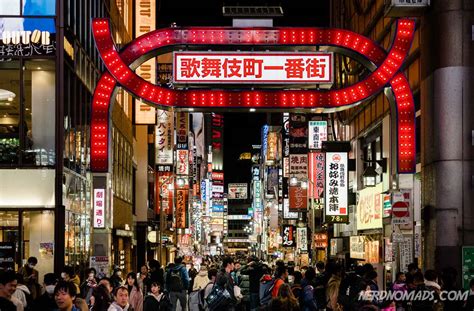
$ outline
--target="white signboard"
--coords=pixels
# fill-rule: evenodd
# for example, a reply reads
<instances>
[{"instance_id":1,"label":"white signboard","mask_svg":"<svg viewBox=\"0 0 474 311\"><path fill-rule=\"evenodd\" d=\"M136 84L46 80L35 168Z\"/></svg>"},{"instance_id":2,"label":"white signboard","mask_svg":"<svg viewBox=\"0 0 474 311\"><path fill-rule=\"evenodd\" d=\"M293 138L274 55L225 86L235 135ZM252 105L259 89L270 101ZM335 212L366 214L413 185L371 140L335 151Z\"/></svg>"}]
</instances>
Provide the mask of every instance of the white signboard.
<instances>
[{"instance_id":1,"label":"white signboard","mask_svg":"<svg viewBox=\"0 0 474 311\"><path fill-rule=\"evenodd\" d=\"M364 259L365 257L365 236L351 236L350 239L350 258L359 259Z\"/></svg>"},{"instance_id":2,"label":"white signboard","mask_svg":"<svg viewBox=\"0 0 474 311\"><path fill-rule=\"evenodd\" d=\"M164 110L157 109L157 119L155 143L156 157L155 164L173 164L173 118L174 120L172 113Z\"/></svg>"},{"instance_id":3,"label":"white signboard","mask_svg":"<svg viewBox=\"0 0 474 311\"><path fill-rule=\"evenodd\" d=\"M247 199L248 196L247 191L247 184L245 183L229 183L228 186L228 199Z\"/></svg>"},{"instance_id":4,"label":"white signboard","mask_svg":"<svg viewBox=\"0 0 474 311\"><path fill-rule=\"evenodd\" d=\"M364 189L359 192L359 198L357 206L357 230L375 229L382 228L383 224L382 220L383 216L383 197L382 193L383 189L383 184L379 183L374 187L368 187Z\"/></svg>"},{"instance_id":5,"label":"white signboard","mask_svg":"<svg viewBox=\"0 0 474 311\"><path fill-rule=\"evenodd\" d=\"M213 52L174 52L174 63L173 78L175 83L272 83L277 84L299 83L322 83L327 84L333 82L333 53L325 53L261 52L240 52L223 53Z\"/></svg>"},{"instance_id":6,"label":"white signboard","mask_svg":"<svg viewBox=\"0 0 474 311\"><path fill-rule=\"evenodd\" d=\"M326 176L325 181L325 214L326 222L347 222L348 210L348 155L344 152L326 152L325 172Z\"/></svg>"},{"instance_id":7,"label":"white signboard","mask_svg":"<svg viewBox=\"0 0 474 311\"><path fill-rule=\"evenodd\" d=\"M94 228L105 228L105 189L94 189L94 200L93 209L94 213L93 220Z\"/></svg>"},{"instance_id":8,"label":"white signboard","mask_svg":"<svg viewBox=\"0 0 474 311\"><path fill-rule=\"evenodd\" d=\"M306 154L290 154L289 161L289 165L290 177L295 177L299 180L307 180L308 178L308 155Z\"/></svg>"},{"instance_id":9,"label":"white signboard","mask_svg":"<svg viewBox=\"0 0 474 311\"><path fill-rule=\"evenodd\" d=\"M311 149L321 149L322 147L322 142L327 140L327 121L309 121L308 128L309 126L308 138L309 142L308 143L308 148Z\"/></svg>"},{"instance_id":10,"label":"white signboard","mask_svg":"<svg viewBox=\"0 0 474 311\"><path fill-rule=\"evenodd\" d=\"M296 244L298 248L302 251L307 251L308 249L307 227L297 227L297 242Z\"/></svg>"},{"instance_id":11,"label":"white signboard","mask_svg":"<svg viewBox=\"0 0 474 311\"><path fill-rule=\"evenodd\" d=\"M289 209L289 198L284 198L283 201L283 218L286 219L298 219L298 212L290 212Z\"/></svg>"},{"instance_id":12,"label":"white signboard","mask_svg":"<svg viewBox=\"0 0 474 311\"><path fill-rule=\"evenodd\" d=\"M399 243L400 259L400 271L405 272L409 271L408 270L408 265L413 262L413 244L412 237L410 234L409 236L405 236L403 243Z\"/></svg>"}]
</instances>

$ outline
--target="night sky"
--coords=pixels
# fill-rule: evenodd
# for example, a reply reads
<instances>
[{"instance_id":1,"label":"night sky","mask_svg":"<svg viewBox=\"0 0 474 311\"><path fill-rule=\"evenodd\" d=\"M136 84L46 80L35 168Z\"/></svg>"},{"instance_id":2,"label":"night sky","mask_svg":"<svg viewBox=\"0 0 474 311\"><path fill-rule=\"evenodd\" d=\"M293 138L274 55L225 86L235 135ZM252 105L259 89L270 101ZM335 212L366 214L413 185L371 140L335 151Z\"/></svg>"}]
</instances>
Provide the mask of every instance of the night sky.
<instances>
[{"instance_id":1,"label":"night sky","mask_svg":"<svg viewBox=\"0 0 474 311\"><path fill-rule=\"evenodd\" d=\"M285 16L274 18L274 26L315 27L329 27L329 0L311 0L261 1L257 0L247 1L230 1L208 0L199 1L181 0L166 0L160 1L157 10L157 28L168 27L173 21L179 26L232 26L232 18L222 16L222 5L233 6L239 5L244 6L276 6L281 5ZM266 122L266 113L232 113L225 113L224 122L224 162L225 184L236 182L250 182L251 161L238 161L239 155L243 152L258 152L252 149L252 144L260 144L260 136L261 128Z\"/></svg>"}]
</instances>

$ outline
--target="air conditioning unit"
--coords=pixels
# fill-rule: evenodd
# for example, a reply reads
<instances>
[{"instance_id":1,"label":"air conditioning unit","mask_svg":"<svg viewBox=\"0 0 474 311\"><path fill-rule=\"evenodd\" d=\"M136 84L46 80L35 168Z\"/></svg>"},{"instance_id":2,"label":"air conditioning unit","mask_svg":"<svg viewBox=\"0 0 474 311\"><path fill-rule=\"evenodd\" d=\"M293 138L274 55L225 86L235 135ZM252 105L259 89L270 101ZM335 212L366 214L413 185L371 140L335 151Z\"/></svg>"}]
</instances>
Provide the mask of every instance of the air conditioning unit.
<instances>
[{"instance_id":1,"label":"air conditioning unit","mask_svg":"<svg viewBox=\"0 0 474 311\"><path fill-rule=\"evenodd\" d=\"M424 11L430 6L430 0L385 0L385 17L412 17L419 16L423 15Z\"/></svg>"}]
</instances>

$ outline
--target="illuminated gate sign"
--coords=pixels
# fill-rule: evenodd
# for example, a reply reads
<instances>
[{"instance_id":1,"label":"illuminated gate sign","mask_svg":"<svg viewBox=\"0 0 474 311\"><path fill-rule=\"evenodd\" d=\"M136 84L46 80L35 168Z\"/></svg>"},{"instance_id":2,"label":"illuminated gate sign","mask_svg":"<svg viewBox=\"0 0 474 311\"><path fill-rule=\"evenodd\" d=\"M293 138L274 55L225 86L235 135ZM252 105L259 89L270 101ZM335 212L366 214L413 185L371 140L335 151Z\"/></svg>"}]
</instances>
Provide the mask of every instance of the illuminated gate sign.
<instances>
[{"instance_id":1,"label":"illuminated gate sign","mask_svg":"<svg viewBox=\"0 0 474 311\"><path fill-rule=\"evenodd\" d=\"M264 83L276 83L280 84L297 83L333 83L333 53L327 53L249 53L185 52L174 52L174 63L173 78L175 83Z\"/></svg>"},{"instance_id":2,"label":"illuminated gate sign","mask_svg":"<svg viewBox=\"0 0 474 311\"><path fill-rule=\"evenodd\" d=\"M389 85L394 99L391 103L391 112L396 115L397 147L397 173L414 173L416 164L415 113L414 99L407 78L401 70L410 50L415 31L415 21L410 19L397 19L395 35L388 51L369 38L344 29L304 28L272 28L268 29L223 27L206 28L182 27L159 29L145 34L135 39L120 50L114 44L109 20L100 18L92 20L92 31L98 51L106 69L97 83L92 102L91 131L91 170L95 172L107 172L109 168L110 110L115 88L119 85L136 97L156 107L176 107L182 109L270 109L274 110L305 109L313 109L330 112L342 110L352 107L379 93ZM301 46L316 48L330 46L345 50L349 54L358 55L363 65L373 71L356 83L336 89L325 90L319 89L258 89L241 90L223 89L169 88L146 81L134 72L138 66L155 55L161 49L176 49L180 46L203 47L216 45L221 48L250 49L256 47L294 48ZM304 82L315 74L305 67L301 70L301 62L288 57L283 64L265 66L283 66L282 76L296 85ZM275 83L264 76L264 64L262 59L262 76L252 67L255 73L247 72L256 84ZM303 52L295 52L295 57L307 61L311 56ZM288 59L288 64L297 62L296 72L284 70ZM233 55L231 59L240 60L241 53L226 53ZM199 73L216 79L212 71ZM219 83L219 81L204 81L208 83ZM273 73L281 69L269 69ZM271 57L272 53L262 53ZM243 83L239 77L238 84ZM223 69L217 66L215 70ZM256 53L246 52L251 55Z\"/></svg>"}]
</instances>

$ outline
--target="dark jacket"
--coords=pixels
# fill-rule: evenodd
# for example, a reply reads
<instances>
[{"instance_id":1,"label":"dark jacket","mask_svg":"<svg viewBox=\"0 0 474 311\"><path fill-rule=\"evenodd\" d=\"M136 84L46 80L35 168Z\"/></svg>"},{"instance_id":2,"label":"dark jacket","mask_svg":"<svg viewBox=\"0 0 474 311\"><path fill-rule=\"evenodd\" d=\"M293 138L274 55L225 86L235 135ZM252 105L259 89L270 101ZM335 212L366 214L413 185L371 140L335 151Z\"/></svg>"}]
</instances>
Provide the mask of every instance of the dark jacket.
<instances>
[{"instance_id":1,"label":"dark jacket","mask_svg":"<svg viewBox=\"0 0 474 311\"><path fill-rule=\"evenodd\" d=\"M50 296L49 294L45 293L42 295L37 299L36 299L32 305L32 310L35 311L35 310L42 311L50 311L57 310L57 306L55 301L54 296Z\"/></svg>"},{"instance_id":2,"label":"dark jacket","mask_svg":"<svg viewBox=\"0 0 474 311\"><path fill-rule=\"evenodd\" d=\"M254 264L243 267L240 271L241 274L245 275L249 275L249 283L250 281L249 289L250 293L258 294L259 292L260 284L260 280L263 275L262 263L254 263Z\"/></svg>"},{"instance_id":3,"label":"dark jacket","mask_svg":"<svg viewBox=\"0 0 474 311\"><path fill-rule=\"evenodd\" d=\"M163 268L160 267L155 270L152 270L150 274L151 283L152 282L156 282L162 286L164 286L164 273Z\"/></svg>"},{"instance_id":4,"label":"dark jacket","mask_svg":"<svg viewBox=\"0 0 474 311\"><path fill-rule=\"evenodd\" d=\"M3 311L15 311L17 310L15 305L9 300L5 298L1 297L0 298L0 310Z\"/></svg>"},{"instance_id":5,"label":"dark jacket","mask_svg":"<svg viewBox=\"0 0 474 311\"><path fill-rule=\"evenodd\" d=\"M184 265L180 264L171 268L167 271L165 283L166 283L166 288L168 291L171 274L172 270L175 273L179 271L182 283L184 289L188 289L190 284L190 279L188 275L188 273Z\"/></svg>"},{"instance_id":6,"label":"dark jacket","mask_svg":"<svg viewBox=\"0 0 474 311\"><path fill-rule=\"evenodd\" d=\"M160 309L160 304L158 300L152 295L147 295L144 301L144 306L143 310L146 311L159 311Z\"/></svg>"},{"instance_id":7,"label":"dark jacket","mask_svg":"<svg viewBox=\"0 0 474 311\"><path fill-rule=\"evenodd\" d=\"M226 273L226 270L222 270L218 273L217 277L216 282L217 285L225 288L229 292L230 296L234 302L232 305L236 305L237 303L237 299L235 298L234 291L234 282L232 277L230 273Z\"/></svg>"}]
</instances>

